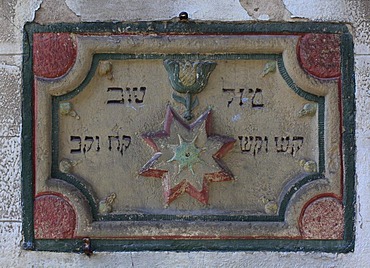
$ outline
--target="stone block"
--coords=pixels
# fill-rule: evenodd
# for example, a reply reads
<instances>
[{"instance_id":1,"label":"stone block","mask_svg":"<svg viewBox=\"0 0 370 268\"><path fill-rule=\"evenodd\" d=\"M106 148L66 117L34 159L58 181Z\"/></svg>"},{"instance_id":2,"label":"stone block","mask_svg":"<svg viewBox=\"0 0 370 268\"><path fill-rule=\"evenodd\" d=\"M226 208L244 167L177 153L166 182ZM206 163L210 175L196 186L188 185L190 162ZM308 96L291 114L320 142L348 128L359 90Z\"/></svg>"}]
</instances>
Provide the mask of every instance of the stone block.
<instances>
[{"instance_id":1,"label":"stone block","mask_svg":"<svg viewBox=\"0 0 370 268\"><path fill-rule=\"evenodd\" d=\"M79 17L70 10L66 4L65 0L44 0L36 13L35 20L35 22L43 24L44 23L73 22L77 22L79 21Z\"/></svg>"},{"instance_id":2,"label":"stone block","mask_svg":"<svg viewBox=\"0 0 370 268\"><path fill-rule=\"evenodd\" d=\"M22 48L23 28L25 23L33 20L35 14L34 13L39 7L42 1L43 0L31 0L29 1L13 0L0 1L0 23L1 27L0 36L0 54L12 54L10 55L18 54L22 54Z\"/></svg>"},{"instance_id":3,"label":"stone block","mask_svg":"<svg viewBox=\"0 0 370 268\"><path fill-rule=\"evenodd\" d=\"M356 81L356 96L357 106L356 104L357 112L356 116L357 120L357 139L364 140L369 140L370 134L370 130L368 126L370 125L370 119L368 115L369 108L370 102L370 56L357 56L355 59Z\"/></svg>"},{"instance_id":4,"label":"stone block","mask_svg":"<svg viewBox=\"0 0 370 268\"><path fill-rule=\"evenodd\" d=\"M0 140L0 156L1 154L0 163L0 220L21 220L21 203L20 205L21 193L20 159L21 157L20 138L16 137L10 138L6 138L2 137Z\"/></svg>"},{"instance_id":5,"label":"stone block","mask_svg":"<svg viewBox=\"0 0 370 268\"><path fill-rule=\"evenodd\" d=\"M228 1L227 5L224 0L217 0L211 1L207 0L199 1L196 0L184 1L179 0L173 1L162 0L158 1L127 1L123 3L119 1L111 0L107 0L104 4L110 8L102 8L99 0L66 0L66 4L76 15L80 16L82 21L118 21L141 20L166 20L178 16L180 12L184 11L188 12L191 19L212 20L247 20L251 18L241 6L237 0ZM157 8L160 5L160 9Z\"/></svg>"},{"instance_id":6,"label":"stone block","mask_svg":"<svg viewBox=\"0 0 370 268\"><path fill-rule=\"evenodd\" d=\"M31 106L26 106L24 137L34 144L34 149L27 144L22 149L33 154L34 163L31 158L24 162L25 186L34 183L35 197L25 196L24 202L34 202L35 211L28 211L26 215L33 215L37 249L48 249L52 246L44 239L69 239L69 243L78 243L72 248L87 252L95 248L79 238L123 239L117 250L126 249L131 238L144 242L131 245L137 249L177 249L163 242L153 243L147 240L169 240L188 239L193 243L202 238L221 240L220 245L234 248L230 241L238 238L241 247L251 246L245 241L257 238L267 244L252 241L256 247L272 248L269 239L281 248L283 243L312 246L309 240L335 240L336 249L348 251L351 233L344 233L353 219L345 220L352 208L347 203L353 195L351 149L353 122L353 95L351 80L343 65L351 67L350 57L339 52L352 49L345 25L300 24L300 32L290 24L272 24L270 35L266 34L266 24L207 24L200 22L185 24L181 22L123 23L112 24L113 35L85 32L97 24L85 24L76 31L69 32L72 25L65 25L65 32L48 32L54 26L30 28L32 39L32 59L23 66L25 71L33 72L34 80L25 82L24 97L35 95ZM116 245L96 243L95 250L116 250ZM325 249L320 241L313 250L326 250L334 244L330 241ZM199 245L205 249L214 243ZM179 29L193 33L186 36ZM28 127L33 117L34 129ZM197 34L206 31L219 34ZM181 241L177 246L181 248L186 244ZM349 130L342 135L342 128ZM189 245L195 251L196 244ZM30 240L26 230L25 239ZM153 30L157 35L148 35ZM284 35L275 35L283 30Z\"/></svg>"},{"instance_id":7,"label":"stone block","mask_svg":"<svg viewBox=\"0 0 370 268\"><path fill-rule=\"evenodd\" d=\"M21 223L17 222L0 222L0 267L19 267L20 263L18 258L20 254L21 250Z\"/></svg>"},{"instance_id":8,"label":"stone block","mask_svg":"<svg viewBox=\"0 0 370 268\"><path fill-rule=\"evenodd\" d=\"M0 32L0 42L3 43L11 43L15 41L16 40L15 35L15 20L16 8L17 0L9 0L5 1L1 1L0 4L0 25L2 26L2 30Z\"/></svg>"},{"instance_id":9,"label":"stone block","mask_svg":"<svg viewBox=\"0 0 370 268\"><path fill-rule=\"evenodd\" d=\"M15 60L10 57L5 57L3 56L0 60L0 127L0 136L20 136L21 106L21 95L20 91L21 81L21 76L20 67L16 66Z\"/></svg>"},{"instance_id":10,"label":"stone block","mask_svg":"<svg viewBox=\"0 0 370 268\"><path fill-rule=\"evenodd\" d=\"M333 21L337 20L342 21L349 21L351 16L348 16L347 8L346 4L347 0L331 0L321 1L289 0L283 0L286 9L292 14L291 18L297 18L313 20L320 21Z\"/></svg>"},{"instance_id":11,"label":"stone block","mask_svg":"<svg viewBox=\"0 0 370 268\"><path fill-rule=\"evenodd\" d=\"M355 54L362 54L362 55L366 54L370 54L370 45L369 47L370 39L370 21L361 21L356 28L354 41L355 47Z\"/></svg>"}]
</instances>

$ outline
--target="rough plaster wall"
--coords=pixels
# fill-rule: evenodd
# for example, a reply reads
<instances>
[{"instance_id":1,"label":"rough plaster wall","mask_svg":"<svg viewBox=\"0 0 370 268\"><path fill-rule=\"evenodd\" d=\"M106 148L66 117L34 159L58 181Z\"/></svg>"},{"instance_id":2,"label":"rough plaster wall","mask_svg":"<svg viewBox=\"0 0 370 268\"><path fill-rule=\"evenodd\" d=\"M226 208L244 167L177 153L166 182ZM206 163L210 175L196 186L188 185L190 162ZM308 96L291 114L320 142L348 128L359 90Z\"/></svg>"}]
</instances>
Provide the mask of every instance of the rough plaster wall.
<instances>
[{"instance_id":1,"label":"rough plaster wall","mask_svg":"<svg viewBox=\"0 0 370 268\"><path fill-rule=\"evenodd\" d=\"M370 162L370 117L367 112L370 102L370 36L370 2L366 0L275 0L278 9L264 4L269 1L223 0L183 0L131 1L105 0L103 8L100 0L45 0L40 8L42 0L1 0L0 8L0 158L0 267L121 267L297 267L370 267L370 183L368 182ZM357 101L357 196L356 247L354 253L343 254L258 252L197 252L187 253L165 252L99 253L89 258L83 255L60 253L30 252L21 250L21 230L20 175L21 164L20 159L21 86L22 28L25 22L35 19L41 22L115 20L147 20L168 19L177 15L181 11L188 11L190 18L206 20L296 20L343 21L352 23L355 37ZM39 9L37 16L34 12Z\"/></svg>"},{"instance_id":2,"label":"rough plaster wall","mask_svg":"<svg viewBox=\"0 0 370 268\"><path fill-rule=\"evenodd\" d=\"M101 0L65 0L71 10L81 17L81 21L102 21L106 20L110 21L129 20L163 20L170 19L177 16L182 11L186 10L192 19L207 20L246 20L250 19L247 13L242 8L237 0L215 0L209 1L205 0L171 0L173 1L163 0L150 1L142 0L131 1L105 0L105 8L101 8Z\"/></svg>"}]
</instances>

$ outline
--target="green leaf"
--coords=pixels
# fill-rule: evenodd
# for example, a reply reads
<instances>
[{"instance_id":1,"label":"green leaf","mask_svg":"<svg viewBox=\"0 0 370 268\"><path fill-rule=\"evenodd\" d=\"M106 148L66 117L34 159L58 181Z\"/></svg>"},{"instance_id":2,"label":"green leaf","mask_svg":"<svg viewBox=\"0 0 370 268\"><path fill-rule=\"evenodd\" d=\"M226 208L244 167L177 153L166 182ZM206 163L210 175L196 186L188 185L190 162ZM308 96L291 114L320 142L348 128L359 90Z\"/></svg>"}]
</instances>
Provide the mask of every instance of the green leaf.
<instances>
[{"instance_id":1,"label":"green leaf","mask_svg":"<svg viewBox=\"0 0 370 268\"><path fill-rule=\"evenodd\" d=\"M180 96L175 94L174 92L172 95L172 96L174 100L186 106L186 99Z\"/></svg>"},{"instance_id":2,"label":"green leaf","mask_svg":"<svg viewBox=\"0 0 370 268\"><path fill-rule=\"evenodd\" d=\"M193 109L199 105L199 101L197 96L196 96L192 103L192 107L191 105L192 109Z\"/></svg>"}]
</instances>

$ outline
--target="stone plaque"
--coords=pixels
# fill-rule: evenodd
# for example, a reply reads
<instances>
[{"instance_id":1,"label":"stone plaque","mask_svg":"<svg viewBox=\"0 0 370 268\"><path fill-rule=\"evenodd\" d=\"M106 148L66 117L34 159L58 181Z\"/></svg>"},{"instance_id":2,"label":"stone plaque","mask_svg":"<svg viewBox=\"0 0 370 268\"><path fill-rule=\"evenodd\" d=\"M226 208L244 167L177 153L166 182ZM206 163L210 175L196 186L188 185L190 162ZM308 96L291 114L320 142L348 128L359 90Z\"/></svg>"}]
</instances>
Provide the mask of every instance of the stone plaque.
<instances>
[{"instance_id":1,"label":"stone plaque","mask_svg":"<svg viewBox=\"0 0 370 268\"><path fill-rule=\"evenodd\" d=\"M43 250L82 251L90 255L93 251L146 250L313 250L347 252L353 248L354 184L354 101L352 41L347 28L341 25L303 23L291 24L261 24L205 23L176 20L167 22L105 23L43 26L31 24L26 27L24 64L23 165L23 191L25 248Z\"/></svg>"}]
</instances>

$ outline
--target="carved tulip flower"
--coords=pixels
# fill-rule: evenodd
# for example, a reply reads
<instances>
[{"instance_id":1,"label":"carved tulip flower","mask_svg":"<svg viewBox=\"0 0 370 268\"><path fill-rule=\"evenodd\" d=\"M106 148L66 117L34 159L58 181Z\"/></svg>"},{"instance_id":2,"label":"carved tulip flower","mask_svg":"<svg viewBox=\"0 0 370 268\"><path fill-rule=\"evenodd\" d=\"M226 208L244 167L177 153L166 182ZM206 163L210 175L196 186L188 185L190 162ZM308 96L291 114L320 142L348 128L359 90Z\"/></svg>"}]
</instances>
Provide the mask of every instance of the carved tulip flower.
<instances>
[{"instance_id":1,"label":"carved tulip flower","mask_svg":"<svg viewBox=\"0 0 370 268\"><path fill-rule=\"evenodd\" d=\"M175 93L172 94L174 100L182 104L186 107L186 111L184 115L184 119L191 120L193 117L192 111L199 103L198 98L193 99L193 95L195 95L202 91L206 85L208 81L209 76L216 66L216 62L202 61L186 61L172 60L168 59L164 61L164 65L168 73L171 86L177 92L182 94L186 94L185 98Z\"/></svg>"}]
</instances>

